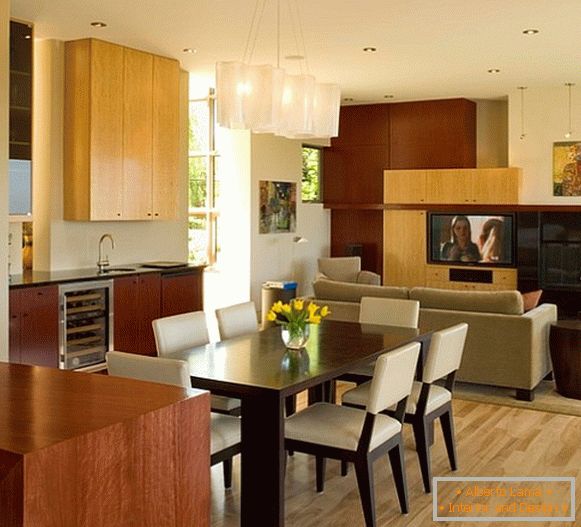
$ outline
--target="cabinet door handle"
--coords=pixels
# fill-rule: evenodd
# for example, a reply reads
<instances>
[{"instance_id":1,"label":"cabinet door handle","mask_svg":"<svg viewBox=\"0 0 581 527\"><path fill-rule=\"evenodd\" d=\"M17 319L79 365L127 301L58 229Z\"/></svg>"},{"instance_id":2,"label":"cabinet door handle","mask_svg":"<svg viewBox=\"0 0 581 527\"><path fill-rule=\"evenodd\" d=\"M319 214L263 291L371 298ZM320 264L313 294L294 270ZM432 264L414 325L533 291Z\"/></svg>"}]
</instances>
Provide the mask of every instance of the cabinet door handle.
<instances>
[{"instance_id":1,"label":"cabinet door handle","mask_svg":"<svg viewBox=\"0 0 581 527\"><path fill-rule=\"evenodd\" d=\"M155 217L159 216L159 213L155 213L154 216L157 216Z\"/></svg>"},{"instance_id":2,"label":"cabinet door handle","mask_svg":"<svg viewBox=\"0 0 581 527\"><path fill-rule=\"evenodd\" d=\"M152 215L151 212L148 212L147 215L149 217L153 216Z\"/></svg>"}]
</instances>

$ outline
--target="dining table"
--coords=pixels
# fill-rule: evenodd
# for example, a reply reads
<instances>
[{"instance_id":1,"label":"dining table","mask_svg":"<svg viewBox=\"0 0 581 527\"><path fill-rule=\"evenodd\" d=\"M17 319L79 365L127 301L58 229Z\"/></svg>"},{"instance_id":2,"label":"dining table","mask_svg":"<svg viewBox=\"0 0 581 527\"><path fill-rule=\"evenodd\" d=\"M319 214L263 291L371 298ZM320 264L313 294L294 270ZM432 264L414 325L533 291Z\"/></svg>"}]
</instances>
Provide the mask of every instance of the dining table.
<instances>
[{"instance_id":1,"label":"dining table","mask_svg":"<svg viewBox=\"0 0 581 527\"><path fill-rule=\"evenodd\" d=\"M282 342L280 327L270 327L262 331L173 353L167 357L188 361L192 386L209 390L214 394L239 398L241 402L241 527L264 525L279 527L284 526L284 496L285 452L284 443L285 399L305 390L311 390L310 400L323 398L330 391L319 389L343 374L368 363L382 354L413 341L422 343L418 368L420 373L427 351L432 330L421 326L417 329L326 320L319 325L311 325L309 340L303 350L287 350Z\"/></svg>"}]
</instances>

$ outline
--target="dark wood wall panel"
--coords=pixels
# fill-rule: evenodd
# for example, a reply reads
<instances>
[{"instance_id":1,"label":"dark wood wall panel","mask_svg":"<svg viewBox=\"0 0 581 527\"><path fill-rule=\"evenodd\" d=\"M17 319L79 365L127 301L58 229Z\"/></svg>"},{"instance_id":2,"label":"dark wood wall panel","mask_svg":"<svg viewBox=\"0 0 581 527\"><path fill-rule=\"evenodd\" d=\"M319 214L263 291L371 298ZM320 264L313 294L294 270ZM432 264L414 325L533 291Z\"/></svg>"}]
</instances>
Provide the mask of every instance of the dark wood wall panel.
<instances>
[{"instance_id":1,"label":"dark wood wall panel","mask_svg":"<svg viewBox=\"0 0 581 527\"><path fill-rule=\"evenodd\" d=\"M476 103L463 99L451 99L453 100L423 101L392 104L390 110L390 169L457 168L476 168Z\"/></svg>"},{"instance_id":2,"label":"dark wood wall panel","mask_svg":"<svg viewBox=\"0 0 581 527\"><path fill-rule=\"evenodd\" d=\"M331 144L333 148L346 146L361 145L387 145L389 142L389 114L391 105L387 104L373 104L369 105L347 106L341 108L339 127L339 136L332 139Z\"/></svg>"},{"instance_id":3,"label":"dark wood wall panel","mask_svg":"<svg viewBox=\"0 0 581 527\"><path fill-rule=\"evenodd\" d=\"M332 148L325 152L324 161L324 180L323 185L325 203L381 203L383 199L383 172L389 161L387 145L365 145L336 148Z\"/></svg>"},{"instance_id":4,"label":"dark wood wall panel","mask_svg":"<svg viewBox=\"0 0 581 527\"><path fill-rule=\"evenodd\" d=\"M362 269L382 274L383 270L383 210L331 210L331 256L345 256L347 244L362 244L363 248L362 261Z\"/></svg>"}]
</instances>

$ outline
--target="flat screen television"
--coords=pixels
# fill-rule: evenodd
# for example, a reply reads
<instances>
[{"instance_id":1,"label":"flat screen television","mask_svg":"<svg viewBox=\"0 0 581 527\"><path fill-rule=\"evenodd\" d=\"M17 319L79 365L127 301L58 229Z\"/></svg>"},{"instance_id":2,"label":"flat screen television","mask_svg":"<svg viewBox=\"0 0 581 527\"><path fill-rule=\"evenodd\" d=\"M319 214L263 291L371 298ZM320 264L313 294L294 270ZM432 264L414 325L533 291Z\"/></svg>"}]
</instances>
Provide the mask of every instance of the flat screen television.
<instances>
[{"instance_id":1,"label":"flat screen television","mask_svg":"<svg viewBox=\"0 0 581 527\"><path fill-rule=\"evenodd\" d=\"M515 265L515 219L514 214L456 214L432 212L428 214L428 259L430 263L435 263L451 265L465 265L511 267Z\"/></svg>"}]
</instances>

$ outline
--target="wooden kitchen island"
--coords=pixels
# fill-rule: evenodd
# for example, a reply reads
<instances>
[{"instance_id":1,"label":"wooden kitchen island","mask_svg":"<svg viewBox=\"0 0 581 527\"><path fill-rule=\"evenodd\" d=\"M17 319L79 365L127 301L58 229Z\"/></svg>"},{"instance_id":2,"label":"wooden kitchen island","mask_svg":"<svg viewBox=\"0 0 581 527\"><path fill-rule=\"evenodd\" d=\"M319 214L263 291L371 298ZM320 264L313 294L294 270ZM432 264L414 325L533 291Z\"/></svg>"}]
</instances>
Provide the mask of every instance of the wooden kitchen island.
<instances>
[{"instance_id":1,"label":"wooden kitchen island","mask_svg":"<svg viewBox=\"0 0 581 527\"><path fill-rule=\"evenodd\" d=\"M0 526L54 527L179 526L209 526L210 492L209 396L207 392L94 374L87 374L34 366L0 363Z\"/></svg>"}]
</instances>

